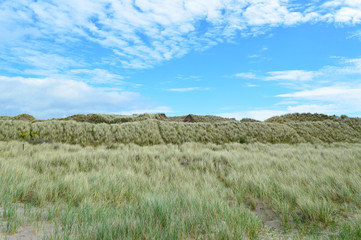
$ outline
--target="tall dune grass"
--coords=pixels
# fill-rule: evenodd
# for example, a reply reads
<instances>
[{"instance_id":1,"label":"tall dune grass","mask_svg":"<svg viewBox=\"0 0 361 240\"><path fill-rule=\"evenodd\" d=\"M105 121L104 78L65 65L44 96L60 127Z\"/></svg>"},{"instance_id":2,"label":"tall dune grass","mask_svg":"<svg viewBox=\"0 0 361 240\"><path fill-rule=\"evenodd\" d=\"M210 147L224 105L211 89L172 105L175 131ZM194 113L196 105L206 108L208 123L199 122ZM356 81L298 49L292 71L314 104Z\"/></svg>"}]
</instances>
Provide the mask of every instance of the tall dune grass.
<instances>
[{"instance_id":1,"label":"tall dune grass","mask_svg":"<svg viewBox=\"0 0 361 240\"><path fill-rule=\"evenodd\" d=\"M44 220L54 223L55 231L46 238L53 239L263 239L269 238L314 239L326 238L343 239L359 239L361 235L359 224L361 211L361 145L341 143L335 144L248 144L230 143L221 145L196 143L142 146L132 144L94 147L85 147L56 143L36 145L26 144L23 151L21 141L0 142L0 206L7 212L1 216L8 224L2 231L12 233L20 229L24 223L16 215L16 207L21 203L30 208L42 209ZM281 227L273 230L255 209L261 203L274 213L273 220L278 222Z\"/></svg>"},{"instance_id":2,"label":"tall dune grass","mask_svg":"<svg viewBox=\"0 0 361 240\"><path fill-rule=\"evenodd\" d=\"M104 144L131 143L142 145L165 144L179 144L187 142L213 143L220 144L233 142L246 143L260 142L263 143L287 143L291 144L308 142L311 143L329 143L338 142L361 143L361 121L358 119L348 119L334 121L330 120L301 122L291 121L285 123L261 122L246 122L228 121L211 123L207 122L188 123L167 121L154 119L150 119L139 121L112 124L104 123L95 124L95 123L59 120L36 121L0 120L0 140L24 140L34 142L41 140L75 144L82 144L83 146Z\"/></svg>"}]
</instances>

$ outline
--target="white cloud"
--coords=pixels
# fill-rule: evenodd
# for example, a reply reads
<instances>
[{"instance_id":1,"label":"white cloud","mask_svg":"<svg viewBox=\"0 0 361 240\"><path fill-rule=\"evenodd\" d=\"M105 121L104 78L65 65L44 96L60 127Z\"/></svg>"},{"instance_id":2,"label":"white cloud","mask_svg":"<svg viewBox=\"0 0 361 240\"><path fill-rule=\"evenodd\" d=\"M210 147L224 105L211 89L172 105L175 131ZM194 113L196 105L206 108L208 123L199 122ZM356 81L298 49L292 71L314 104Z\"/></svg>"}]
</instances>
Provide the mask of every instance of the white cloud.
<instances>
[{"instance_id":1,"label":"white cloud","mask_svg":"<svg viewBox=\"0 0 361 240\"><path fill-rule=\"evenodd\" d=\"M303 70L291 71L279 71L269 72L270 76L266 77L265 80L278 80L276 79L285 80L312 80L302 90L297 92L278 95L281 97L300 97L317 98L325 96L329 98L337 97L341 95L357 96L361 87L361 58L354 58L350 59L337 57L340 59L337 65L329 66L325 66L315 71L307 71Z\"/></svg>"},{"instance_id":2,"label":"white cloud","mask_svg":"<svg viewBox=\"0 0 361 240\"><path fill-rule=\"evenodd\" d=\"M158 110L158 107L144 99L140 94L135 92L117 91L106 89L93 87L83 82L66 79L39 78L7 77L0 76L0 109L0 115L15 115L21 113L28 113L33 114L39 118L44 118L65 116L77 113L91 113L108 112L137 111L146 109L148 112L152 109ZM159 110L171 110L168 108L164 108Z\"/></svg>"},{"instance_id":3,"label":"white cloud","mask_svg":"<svg viewBox=\"0 0 361 240\"><path fill-rule=\"evenodd\" d=\"M302 21L303 15L299 12L290 12L287 5L283 2L278 0L271 0L267 1L253 1L246 9L243 14L245 20L248 24L252 26L273 25L277 25L282 24L291 25Z\"/></svg>"},{"instance_id":4,"label":"white cloud","mask_svg":"<svg viewBox=\"0 0 361 240\"><path fill-rule=\"evenodd\" d=\"M357 24L361 22L361 6L360 1L350 0L332 0L326 2L322 4L319 10L322 14L320 17L320 19L331 22L333 22L345 24Z\"/></svg>"},{"instance_id":5,"label":"white cloud","mask_svg":"<svg viewBox=\"0 0 361 240\"><path fill-rule=\"evenodd\" d=\"M339 23L352 24L359 23L361 18L360 4L356 1L328 1L321 6L317 1L296 8L292 2L287 0L258 0L254 1L212 0L175 0L171 1L155 0L151 1L143 0L130 1L102 0L94 1L88 0L32 1L21 0L17 1L5 0L0 2L0 30L2 34L0 41L4 47L16 46L20 49L26 49L25 42L31 43L32 49L47 52L51 49L58 48L56 54L65 57L70 50L68 44L75 44L79 41L85 39L92 43L99 43L102 47L110 49L112 62L123 63L123 67L136 68L147 68L164 61L183 56L193 49L202 50L224 41L229 41L239 34L244 35L256 35L265 33L269 28L285 25L292 25L309 21L331 21ZM34 63L34 59L22 58L26 61ZM9 55L16 56L14 52Z\"/></svg>"},{"instance_id":6,"label":"white cloud","mask_svg":"<svg viewBox=\"0 0 361 240\"><path fill-rule=\"evenodd\" d=\"M296 81L309 81L313 80L313 78L321 74L316 72L311 71L297 70L289 70L287 71L276 71L268 72L268 76L263 79L268 80L277 80Z\"/></svg>"},{"instance_id":7,"label":"white cloud","mask_svg":"<svg viewBox=\"0 0 361 240\"><path fill-rule=\"evenodd\" d=\"M272 71L262 75L256 76L257 79L262 79L265 81L277 81L284 85L300 88L320 86L322 85L329 84L332 82L336 83L339 82L344 82L345 80L353 82L359 80L361 77L361 58L353 58L353 59L338 57L333 58L339 58L339 61L337 65L329 66L331 65L326 66L314 71L298 70Z\"/></svg>"},{"instance_id":8,"label":"white cloud","mask_svg":"<svg viewBox=\"0 0 361 240\"><path fill-rule=\"evenodd\" d=\"M320 7L325 8L333 8L338 7L342 5L342 1L335 0L337 1L328 1L321 5L323 6Z\"/></svg>"},{"instance_id":9,"label":"white cloud","mask_svg":"<svg viewBox=\"0 0 361 240\"><path fill-rule=\"evenodd\" d=\"M361 10L348 7L342 7L335 15L335 22L350 23L354 24L359 23L361 22Z\"/></svg>"},{"instance_id":10,"label":"white cloud","mask_svg":"<svg viewBox=\"0 0 361 240\"><path fill-rule=\"evenodd\" d=\"M347 84L349 85L343 85L341 86L337 85L325 87L316 88L309 90L304 90L286 94L281 94L277 96L280 97L290 99L294 99L299 100L303 102L308 102L312 103L311 106L317 103L321 103L328 108L322 108L321 109L325 112L331 113L332 111L335 113L340 112L344 114L349 113L361 112L361 85L356 85L352 83ZM326 111L327 109L331 109L330 111Z\"/></svg>"},{"instance_id":11,"label":"white cloud","mask_svg":"<svg viewBox=\"0 0 361 240\"><path fill-rule=\"evenodd\" d=\"M245 72L247 73L238 73L233 76L237 77L251 79L255 79L257 78L255 74L250 72Z\"/></svg>"},{"instance_id":12,"label":"white cloud","mask_svg":"<svg viewBox=\"0 0 361 240\"><path fill-rule=\"evenodd\" d=\"M342 97L342 99L349 98L355 99L357 97L361 98L361 88L342 87L336 86L332 86L330 87L326 87L318 88L310 90L300 91L292 93L286 94L282 94L278 95L279 97L300 98L304 98L314 100L329 100L327 101L334 100L336 97L338 102Z\"/></svg>"},{"instance_id":13,"label":"white cloud","mask_svg":"<svg viewBox=\"0 0 361 240\"><path fill-rule=\"evenodd\" d=\"M334 104L325 105L309 104L311 105L304 104L306 105L301 105L289 106L283 110L263 110L243 111L239 111L228 113L217 114L222 117L233 118L240 120L244 118L250 118L258 120L263 121L271 117L276 116L293 113L312 113L335 114L342 114L344 113L343 109L338 106Z\"/></svg>"},{"instance_id":14,"label":"white cloud","mask_svg":"<svg viewBox=\"0 0 361 240\"><path fill-rule=\"evenodd\" d=\"M353 115L361 113L361 58L355 58L351 59L343 58L339 58L339 64L332 66L325 66L315 71L298 70L284 71L274 71L266 73L263 77L257 75L256 79L262 79L266 81L275 80L284 87L298 90L290 92L276 95L281 101L272 106L269 106L267 110L239 111L219 114L222 116L240 119L245 118L253 118L259 120L263 120L275 115L291 113L306 113L343 114Z\"/></svg>"},{"instance_id":15,"label":"white cloud","mask_svg":"<svg viewBox=\"0 0 361 240\"><path fill-rule=\"evenodd\" d=\"M217 115L219 116L229 118L234 118L238 120L240 120L244 118L250 118L262 121L267 119L273 116L282 115L287 113L287 111L279 110L254 110L252 111L240 111L228 113L222 113Z\"/></svg>"},{"instance_id":16,"label":"white cloud","mask_svg":"<svg viewBox=\"0 0 361 240\"><path fill-rule=\"evenodd\" d=\"M331 73L333 72L336 74L361 74L361 58L356 58L352 59L342 59L342 64L345 66L337 67L331 67L325 68L325 71L327 71Z\"/></svg>"},{"instance_id":17,"label":"white cloud","mask_svg":"<svg viewBox=\"0 0 361 240\"><path fill-rule=\"evenodd\" d=\"M73 69L68 72L68 76L73 76L71 77L81 79L85 82L90 83L102 84L115 85L124 85L127 83L123 81L124 77L120 75L112 73L105 69L101 69L97 68L95 69Z\"/></svg>"},{"instance_id":18,"label":"white cloud","mask_svg":"<svg viewBox=\"0 0 361 240\"><path fill-rule=\"evenodd\" d=\"M311 72L314 81L308 82L308 85L299 86L297 91L286 93L276 95L288 101L295 101L302 102L303 104L287 107L291 111L301 111L316 112L316 110L325 113L338 113L343 114L361 112L361 58L350 59L340 58L339 64L334 66L326 66L316 71Z\"/></svg>"},{"instance_id":19,"label":"white cloud","mask_svg":"<svg viewBox=\"0 0 361 240\"><path fill-rule=\"evenodd\" d=\"M168 91L177 92L188 92L192 91L201 90L201 88L197 87L192 87L188 88L174 88L168 89Z\"/></svg>"},{"instance_id":20,"label":"white cloud","mask_svg":"<svg viewBox=\"0 0 361 240\"><path fill-rule=\"evenodd\" d=\"M83 64L77 60L70 57L60 55L54 52L54 53L45 52L38 50L28 49L32 46L28 46L25 48L12 48L10 53L16 56L16 57L7 58L8 62L12 62L17 64L21 64L27 67L29 71L33 70L37 71L42 70L53 71L59 71L73 67L78 67ZM1 50L1 45L0 48Z\"/></svg>"},{"instance_id":21,"label":"white cloud","mask_svg":"<svg viewBox=\"0 0 361 240\"><path fill-rule=\"evenodd\" d=\"M342 113L340 107L334 104L323 105L313 104L306 105L308 104L306 104L304 105L288 106L287 109L289 113L316 113L331 114Z\"/></svg>"}]
</instances>

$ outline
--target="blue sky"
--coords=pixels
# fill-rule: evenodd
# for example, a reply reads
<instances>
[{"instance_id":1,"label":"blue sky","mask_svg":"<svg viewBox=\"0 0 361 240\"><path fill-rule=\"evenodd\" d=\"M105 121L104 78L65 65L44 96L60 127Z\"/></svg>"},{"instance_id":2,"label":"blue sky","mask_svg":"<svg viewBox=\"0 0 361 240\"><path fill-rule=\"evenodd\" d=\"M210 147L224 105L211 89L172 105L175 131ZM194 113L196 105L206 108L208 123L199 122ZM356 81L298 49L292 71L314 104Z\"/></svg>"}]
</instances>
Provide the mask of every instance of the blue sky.
<instances>
[{"instance_id":1,"label":"blue sky","mask_svg":"<svg viewBox=\"0 0 361 240\"><path fill-rule=\"evenodd\" d=\"M67 116L78 113L102 113L123 114L164 112L168 115L209 114L240 119L247 117L263 120L271 116L296 112L305 112L355 116L361 117L361 0L318 0L302 1L280 0L123 0L65 0L61 1L43 0L2 0L0 4L0 115L13 115L28 113L43 119Z\"/></svg>"}]
</instances>

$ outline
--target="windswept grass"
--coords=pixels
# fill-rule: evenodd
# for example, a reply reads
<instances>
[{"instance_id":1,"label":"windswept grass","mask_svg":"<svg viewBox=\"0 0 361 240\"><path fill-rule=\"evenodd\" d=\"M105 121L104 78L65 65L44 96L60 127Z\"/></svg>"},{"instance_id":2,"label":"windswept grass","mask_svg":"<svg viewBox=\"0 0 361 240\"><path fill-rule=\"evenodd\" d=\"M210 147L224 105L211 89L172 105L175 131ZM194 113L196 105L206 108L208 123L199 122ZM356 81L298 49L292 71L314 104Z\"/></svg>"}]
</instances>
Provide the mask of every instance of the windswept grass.
<instances>
[{"instance_id":1,"label":"windswept grass","mask_svg":"<svg viewBox=\"0 0 361 240\"><path fill-rule=\"evenodd\" d=\"M300 144L296 145L276 144L243 144L231 143L222 145L193 143L148 146L126 145L100 146L95 148L55 143L36 145L26 145L23 152L21 142L0 142L0 206L5 210L2 217L8 222L9 227L2 232L11 233L21 228L22 222L17 220L15 207L20 203L42 210L47 221L54 222L54 232L46 237L53 239L235 239L273 239L277 237L315 239L323 238L346 239L360 239L361 183L361 144ZM270 209L282 228L272 230L254 209L260 203Z\"/></svg>"},{"instance_id":2,"label":"windswept grass","mask_svg":"<svg viewBox=\"0 0 361 240\"><path fill-rule=\"evenodd\" d=\"M211 143L221 144L230 142L247 143L259 142L264 143L286 143L290 144L301 143L331 143L338 142L361 143L361 120L357 118L335 117L318 121L286 121L280 124L274 121L258 122L248 120L239 122L232 120L224 121L212 120L207 116L198 117L200 122L190 123L164 120L161 115L137 115L127 116L134 120L120 123L105 123L99 118L104 118L106 122L113 122L124 117L116 117L112 115L94 115L74 115L78 121L68 120L27 121L11 120L0 120L0 140L6 141L13 140L25 140L33 143L44 142L53 142L80 144L84 146L105 144L109 145L121 143L127 144L132 143L140 145L169 144L180 144L188 142ZM201 122L207 120L212 122ZM84 117L84 121L80 120Z\"/></svg>"}]
</instances>

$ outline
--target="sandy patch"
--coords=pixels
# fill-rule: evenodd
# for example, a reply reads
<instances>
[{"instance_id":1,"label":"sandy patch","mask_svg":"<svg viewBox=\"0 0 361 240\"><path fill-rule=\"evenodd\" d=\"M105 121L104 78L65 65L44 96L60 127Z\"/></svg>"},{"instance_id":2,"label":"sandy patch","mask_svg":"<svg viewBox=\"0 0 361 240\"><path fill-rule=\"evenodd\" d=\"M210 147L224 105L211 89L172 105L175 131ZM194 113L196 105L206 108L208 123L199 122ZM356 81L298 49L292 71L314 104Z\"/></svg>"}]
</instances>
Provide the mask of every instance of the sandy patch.
<instances>
[{"instance_id":1,"label":"sandy patch","mask_svg":"<svg viewBox=\"0 0 361 240\"><path fill-rule=\"evenodd\" d=\"M39 221L27 223L25 214L25 210L23 206L19 204L16 209L17 216L20 220L16 233L10 234L6 233L7 220L3 218L3 209L4 208L0 207L0 240L33 240L44 239L45 236L51 235L54 231L54 225L50 223L43 221Z\"/></svg>"},{"instance_id":2,"label":"sandy patch","mask_svg":"<svg viewBox=\"0 0 361 240\"><path fill-rule=\"evenodd\" d=\"M283 231L283 226L282 228L281 223L277 215L265 204L262 201L258 200L257 201L256 206L254 210L254 211L264 222L266 226L272 229L277 229L275 230Z\"/></svg>"},{"instance_id":3,"label":"sandy patch","mask_svg":"<svg viewBox=\"0 0 361 240\"><path fill-rule=\"evenodd\" d=\"M3 235L0 239L13 240L35 240L42 239L45 237L43 236L48 236L53 232L54 228L55 227L51 224L43 224L45 225L41 226L37 231L34 226L28 226L19 228L17 232L15 234L9 235Z\"/></svg>"}]
</instances>

